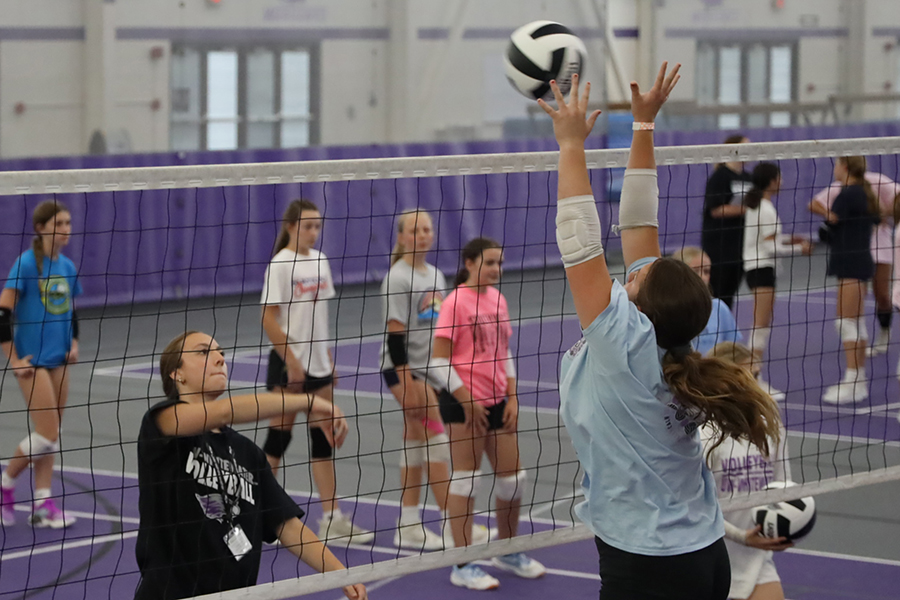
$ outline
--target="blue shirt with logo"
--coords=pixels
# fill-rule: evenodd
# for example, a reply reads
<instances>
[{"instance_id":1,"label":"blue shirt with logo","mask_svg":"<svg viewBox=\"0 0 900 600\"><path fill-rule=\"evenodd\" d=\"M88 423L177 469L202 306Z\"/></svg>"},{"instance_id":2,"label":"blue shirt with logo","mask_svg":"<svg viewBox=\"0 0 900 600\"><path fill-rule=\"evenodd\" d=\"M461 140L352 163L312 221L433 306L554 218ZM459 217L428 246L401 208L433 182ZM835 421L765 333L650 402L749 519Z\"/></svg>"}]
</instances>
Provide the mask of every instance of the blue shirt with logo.
<instances>
[{"instance_id":1,"label":"blue shirt with logo","mask_svg":"<svg viewBox=\"0 0 900 600\"><path fill-rule=\"evenodd\" d=\"M692 552L709 546L724 536L724 522L718 503L714 478L705 463L696 416L674 398L663 378L661 359L664 351L657 346L654 326L629 300L622 285L614 281L609 305L583 332L583 338L563 356L560 382L561 414L585 474L582 485L586 500L575 508L577 516L605 543L630 553L653 556L669 556Z\"/></svg>"},{"instance_id":2,"label":"blue shirt with logo","mask_svg":"<svg viewBox=\"0 0 900 600\"><path fill-rule=\"evenodd\" d=\"M705 356L709 351L719 343L728 342L741 343L743 340L733 315L727 304L717 298L713 298L712 309L708 323L699 336L691 342L696 351Z\"/></svg>"},{"instance_id":3,"label":"blue shirt with logo","mask_svg":"<svg viewBox=\"0 0 900 600\"><path fill-rule=\"evenodd\" d=\"M60 255L55 259L45 256L42 261L42 271L38 273L34 251L30 248L20 256L12 266L4 288L16 289L19 293L15 311L16 320L14 342L19 358L31 355L31 365L48 368L56 367L63 364L72 344L72 330L73 298L83 292L74 263L67 257Z\"/></svg>"}]
</instances>

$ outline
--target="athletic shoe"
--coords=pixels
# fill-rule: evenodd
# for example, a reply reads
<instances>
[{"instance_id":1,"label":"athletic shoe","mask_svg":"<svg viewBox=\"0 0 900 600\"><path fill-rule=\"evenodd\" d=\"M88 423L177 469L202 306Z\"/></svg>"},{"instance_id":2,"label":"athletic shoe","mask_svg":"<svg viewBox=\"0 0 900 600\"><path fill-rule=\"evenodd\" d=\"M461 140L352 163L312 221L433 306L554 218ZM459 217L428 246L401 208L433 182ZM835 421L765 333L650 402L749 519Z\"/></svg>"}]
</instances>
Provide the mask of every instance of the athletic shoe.
<instances>
[{"instance_id":1,"label":"athletic shoe","mask_svg":"<svg viewBox=\"0 0 900 600\"><path fill-rule=\"evenodd\" d=\"M336 518L323 518L318 521L319 527L319 538L325 542L332 541L337 541L360 544L367 544L373 542L375 538L375 534L352 523L348 516L342 514Z\"/></svg>"},{"instance_id":2,"label":"athletic shoe","mask_svg":"<svg viewBox=\"0 0 900 600\"><path fill-rule=\"evenodd\" d=\"M489 575L476 565L472 564L468 564L462 567L455 566L452 568L450 580L453 585L473 590L486 590L497 589L501 583L497 579Z\"/></svg>"},{"instance_id":3,"label":"athletic shoe","mask_svg":"<svg viewBox=\"0 0 900 600\"><path fill-rule=\"evenodd\" d=\"M68 527L74 523L76 519L58 508L52 498L47 498L40 503L34 506L33 511L29 519L30 524L35 528L45 528L60 529Z\"/></svg>"},{"instance_id":4,"label":"athletic shoe","mask_svg":"<svg viewBox=\"0 0 900 600\"><path fill-rule=\"evenodd\" d=\"M835 385L829 387L823 395L822 400L824 403L836 405L849 404L855 404L863 401L868 398L868 386L866 381L857 381L853 382L847 381L843 381Z\"/></svg>"},{"instance_id":5,"label":"athletic shoe","mask_svg":"<svg viewBox=\"0 0 900 600\"><path fill-rule=\"evenodd\" d=\"M14 493L14 488L4 488L0 487L0 526L9 526L15 524L15 515L14 506L15 502Z\"/></svg>"},{"instance_id":6,"label":"athletic shoe","mask_svg":"<svg viewBox=\"0 0 900 600\"><path fill-rule=\"evenodd\" d=\"M513 573L520 577L528 579L535 579L541 577L546 573L546 569L542 564L535 560L526 556L524 553L515 553L502 556L494 557L492 561L493 566L501 570Z\"/></svg>"},{"instance_id":7,"label":"athletic shoe","mask_svg":"<svg viewBox=\"0 0 900 600\"><path fill-rule=\"evenodd\" d=\"M785 393L772 386L770 383L764 380L760 379L758 383L762 390L767 393L771 398L777 402L781 402L785 400Z\"/></svg>"},{"instance_id":8,"label":"athletic shoe","mask_svg":"<svg viewBox=\"0 0 900 600\"><path fill-rule=\"evenodd\" d=\"M427 551L443 550L444 546L442 538L437 534L427 528L420 522L415 524L399 526L395 532L393 542L395 547L414 550Z\"/></svg>"},{"instance_id":9,"label":"athletic shoe","mask_svg":"<svg viewBox=\"0 0 900 600\"><path fill-rule=\"evenodd\" d=\"M496 529L489 529L483 525L473 524L470 539L471 545L485 544L492 539L496 538ZM442 533L443 547L448 549L455 547L451 529L449 522L445 522Z\"/></svg>"},{"instance_id":10,"label":"athletic shoe","mask_svg":"<svg viewBox=\"0 0 900 600\"><path fill-rule=\"evenodd\" d=\"M875 340L871 347L866 348L866 353L867 357L873 357L878 355L887 353L890 340L890 330L879 328L879 331Z\"/></svg>"}]
</instances>

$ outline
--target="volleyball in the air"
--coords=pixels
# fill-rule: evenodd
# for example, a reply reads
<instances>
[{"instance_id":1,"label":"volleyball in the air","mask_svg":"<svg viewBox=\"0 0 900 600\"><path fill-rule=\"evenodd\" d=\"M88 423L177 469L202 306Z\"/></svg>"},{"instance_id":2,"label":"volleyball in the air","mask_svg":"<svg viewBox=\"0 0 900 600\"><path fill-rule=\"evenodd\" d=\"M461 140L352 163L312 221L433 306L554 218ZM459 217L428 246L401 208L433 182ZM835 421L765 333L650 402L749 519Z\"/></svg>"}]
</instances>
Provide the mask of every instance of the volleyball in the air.
<instances>
[{"instance_id":1,"label":"volleyball in the air","mask_svg":"<svg viewBox=\"0 0 900 600\"><path fill-rule=\"evenodd\" d=\"M752 512L755 523L762 527L762 535L769 538L777 538L784 537L789 541L794 542L806 536L813 529L816 519L815 500L811 497L805 497L800 499L780 502L754 508ZM780 489L797 485L792 482L772 482L766 489Z\"/></svg>"},{"instance_id":2,"label":"volleyball in the air","mask_svg":"<svg viewBox=\"0 0 900 600\"><path fill-rule=\"evenodd\" d=\"M566 95L571 87L572 75L581 73L585 61L586 49L582 41L565 26L551 21L535 21L519 28L512 33L504 59L507 77L511 84L522 94L532 99L552 97L549 81L555 80L562 94Z\"/></svg>"}]
</instances>

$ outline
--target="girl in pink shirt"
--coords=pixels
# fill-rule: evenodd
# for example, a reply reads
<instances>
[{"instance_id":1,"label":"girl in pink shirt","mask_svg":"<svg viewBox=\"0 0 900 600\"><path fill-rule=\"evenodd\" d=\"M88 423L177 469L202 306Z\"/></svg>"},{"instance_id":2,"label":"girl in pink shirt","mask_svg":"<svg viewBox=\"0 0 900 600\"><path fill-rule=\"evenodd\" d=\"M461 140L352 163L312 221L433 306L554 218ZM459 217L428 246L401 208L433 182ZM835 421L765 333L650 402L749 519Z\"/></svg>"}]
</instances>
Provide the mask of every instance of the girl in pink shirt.
<instances>
[{"instance_id":1,"label":"girl in pink shirt","mask_svg":"<svg viewBox=\"0 0 900 600\"><path fill-rule=\"evenodd\" d=\"M494 286L499 282L502 264L502 249L498 243L486 238L475 238L462 249L464 267L457 277L455 290L445 299L435 329L432 368L445 369L447 383L439 398L442 419L449 427L453 471L449 488L448 513L455 546L462 547L471 544L474 506L474 488L479 478L482 455L486 452L495 474L494 484L498 533L501 540L516 536L526 472L521 469L517 440L517 415L516 376L509 346L512 331L506 299ZM474 564L453 567L451 582L457 586L483 590L499 587L499 582ZM493 566L526 578L540 577L546 572L542 565L520 553L493 558Z\"/></svg>"}]
</instances>

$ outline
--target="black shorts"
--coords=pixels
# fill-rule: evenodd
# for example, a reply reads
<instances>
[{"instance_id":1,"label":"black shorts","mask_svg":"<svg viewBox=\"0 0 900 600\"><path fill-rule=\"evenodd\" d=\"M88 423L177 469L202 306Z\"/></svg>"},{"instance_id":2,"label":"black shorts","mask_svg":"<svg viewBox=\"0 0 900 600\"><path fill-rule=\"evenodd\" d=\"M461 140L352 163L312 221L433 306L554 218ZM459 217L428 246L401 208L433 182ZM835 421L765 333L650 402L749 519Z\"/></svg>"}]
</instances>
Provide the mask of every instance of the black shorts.
<instances>
[{"instance_id":1,"label":"black shorts","mask_svg":"<svg viewBox=\"0 0 900 600\"><path fill-rule=\"evenodd\" d=\"M599 555L599 572L601 579L600 600L726 600L730 589L731 577L730 563L724 541L720 539L709 546L698 551L672 556L649 556L630 553L613 547L595 536L595 541Z\"/></svg>"},{"instance_id":2,"label":"black shorts","mask_svg":"<svg viewBox=\"0 0 900 600\"><path fill-rule=\"evenodd\" d=\"M752 290L761 287L767 287L774 288L776 285L775 269L772 267L764 267L762 268L746 271L745 275L748 287Z\"/></svg>"},{"instance_id":3,"label":"black shorts","mask_svg":"<svg viewBox=\"0 0 900 600\"><path fill-rule=\"evenodd\" d=\"M441 390L438 397L440 413L444 423L465 423L465 412L462 405L451 393L446 390ZM504 400L492 406L487 407L489 424L487 429L490 431L503 428L503 417L507 400Z\"/></svg>"},{"instance_id":4,"label":"black shorts","mask_svg":"<svg viewBox=\"0 0 900 600\"><path fill-rule=\"evenodd\" d=\"M266 378L266 389L270 391L276 388L286 388L288 384L288 377L286 365L282 358L276 351L272 350L269 355L269 359ZM333 375L329 375L322 377L311 376L307 374L303 384L302 392L307 393L313 393L333 383Z\"/></svg>"}]
</instances>

